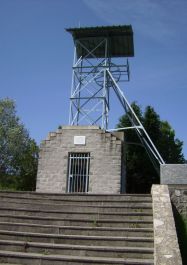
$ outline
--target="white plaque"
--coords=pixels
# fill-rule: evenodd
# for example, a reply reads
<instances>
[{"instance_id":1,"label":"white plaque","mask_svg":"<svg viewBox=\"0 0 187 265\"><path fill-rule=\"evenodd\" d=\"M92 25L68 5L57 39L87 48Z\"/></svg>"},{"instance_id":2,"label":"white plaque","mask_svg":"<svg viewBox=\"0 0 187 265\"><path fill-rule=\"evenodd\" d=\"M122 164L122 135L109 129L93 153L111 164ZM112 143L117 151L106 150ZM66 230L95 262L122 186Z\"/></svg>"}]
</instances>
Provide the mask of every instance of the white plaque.
<instances>
[{"instance_id":1,"label":"white plaque","mask_svg":"<svg viewBox=\"0 0 187 265\"><path fill-rule=\"evenodd\" d=\"M85 145L86 143L86 137L84 136L74 136L74 144L77 145Z\"/></svg>"}]
</instances>

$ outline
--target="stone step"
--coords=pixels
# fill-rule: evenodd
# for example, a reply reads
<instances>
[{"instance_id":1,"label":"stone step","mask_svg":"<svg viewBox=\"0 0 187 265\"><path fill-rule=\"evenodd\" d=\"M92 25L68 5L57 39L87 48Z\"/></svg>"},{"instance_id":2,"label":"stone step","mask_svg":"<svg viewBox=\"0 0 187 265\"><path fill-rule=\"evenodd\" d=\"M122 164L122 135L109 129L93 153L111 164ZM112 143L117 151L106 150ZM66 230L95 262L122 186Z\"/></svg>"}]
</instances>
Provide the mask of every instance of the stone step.
<instances>
[{"instance_id":1,"label":"stone step","mask_svg":"<svg viewBox=\"0 0 187 265\"><path fill-rule=\"evenodd\" d=\"M1 197L14 198L24 198L44 200L50 200L67 201L81 201L79 202L86 201L102 202L113 201L117 201L115 202L124 201L138 201L151 202L152 198L150 194L135 194L137 195L127 194L123 195L119 194L120 195L112 194L91 194L81 193L83 194L77 193L72 193L74 194L67 193L63 194L59 193L53 194L55 193L49 193L23 192L19 192L1 191L0 194L0 199Z\"/></svg>"},{"instance_id":2,"label":"stone step","mask_svg":"<svg viewBox=\"0 0 187 265\"><path fill-rule=\"evenodd\" d=\"M139 207L145 206L152 207L152 202L143 201L135 201L137 200L131 201L91 201L87 200L83 201L79 200L75 201L69 200L48 200L42 199L44 200L38 199L31 198L33 199L27 198L12 198L14 197L8 198L4 197L0 197L0 201L4 201L8 203L10 200L15 202L28 203L32 205L33 204L38 204L61 205L63 204L64 206L67 205L67 207L72 205L76 205L84 207L85 206L93 206L98 207L96 206L115 207L125 207L129 205L131 206L135 206L135 205Z\"/></svg>"},{"instance_id":3,"label":"stone step","mask_svg":"<svg viewBox=\"0 0 187 265\"><path fill-rule=\"evenodd\" d=\"M15 213L11 215L12 214L2 214L0 211L0 221L3 222L22 222L39 224L50 225L72 226L80 226L101 227L119 227L128 228L126 227L135 228L152 228L153 226L153 220L149 221L145 220L130 219L126 218L121 220L115 219L104 219L100 220L96 219L92 219L84 218L86 219L66 218L58 218L49 216L47 217L32 216L26 215L15 215Z\"/></svg>"},{"instance_id":4,"label":"stone step","mask_svg":"<svg viewBox=\"0 0 187 265\"><path fill-rule=\"evenodd\" d=\"M41 210L29 208L30 209L7 207L0 207L0 213L3 214L7 214L24 215L31 216L44 217L51 216L49 217L69 218L80 218L82 219L87 218L93 220L111 219L126 220L136 219L137 220L147 220L151 221L153 217L152 213L138 212L120 212L116 213L115 211L113 212L108 213L92 212L85 211L79 212L71 212L69 211L65 212L58 210Z\"/></svg>"},{"instance_id":5,"label":"stone step","mask_svg":"<svg viewBox=\"0 0 187 265\"><path fill-rule=\"evenodd\" d=\"M110 236L131 236L136 237L134 236L143 237L153 237L153 229L149 228L128 228L106 227L97 227L65 226L41 225L37 224L19 223L5 222L0 222L0 230L16 231L42 233L62 234L65 235L71 234L72 235L85 235L98 236L96 235L105 236L103 235Z\"/></svg>"},{"instance_id":6,"label":"stone step","mask_svg":"<svg viewBox=\"0 0 187 265\"><path fill-rule=\"evenodd\" d=\"M152 204L150 203L126 203L126 205L106 205L100 205L86 204L82 205L82 203L77 203L73 202L70 206L70 204L66 204L62 202L60 203L47 203L43 202L39 203L34 201L35 202L26 201L28 202L23 202L23 200L18 200L14 198L12 198L7 201L7 198L2 198L5 199L0 201L0 207L16 208L20 208L25 209L32 208L38 210L43 210L41 209L50 210L55 210L68 211L78 212L82 211L93 212L102 212L106 213L115 211L116 213L120 212L129 212L127 211L141 212L152 213Z\"/></svg>"},{"instance_id":7,"label":"stone step","mask_svg":"<svg viewBox=\"0 0 187 265\"><path fill-rule=\"evenodd\" d=\"M0 263L0 265L22 265L19 263L20 264L16 263Z\"/></svg>"},{"instance_id":8,"label":"stone step","mask_svg":"<svg viewBox=\"0 0 187 265\"><path fill-rule=\"evenodd\" d=\"M15 263L21 265L57 265L66 264L71 265L96 264L125 264L138 265L154 264L153 259L154 246L153 235L153 224L152 199L150 195L116 195L110 194L106 195L84 194L53 194L29 192L3 192L0 192L0 264L6 263L7 264Z\"/></svg>"},{"instance_id":9,"label":"stone step","mask_svg":"<svg viewBox=\"0 0 187 265\"><path fill-rule=\"evenodd\" d=\"M113 258L91 257L74 256L62 255L49 255L34 253L13 252L9 251L0 251L0 262L8 262L8 263L12 262L21 264L26 265L59 265L74 265L91 264L95 265L106 264L104 265L112 264L119 265L117 264L130 265L153 265L154 263L152 259L135 259Z\"/></svg>"},{"instance_id":10,"label":"stone step","mask_svg":"<svg viewBox=\"0 0 187 265\"><path fill-rule=\"evenodd\" d=\"M122 258L126 258L147 259L151 259L153 256L154 248L130 247L120 247L96 246L74 245L58 244L40 243L34 242L16 241L0 240L0 251L4 250L7 251L23 252L32 253L39 253L47 255L51 254L64 255L80 256L93 257L101 257Z\"/></svg>"},{"instance_id":11,"label":"stone step","mask_svg":"<svg viewBox=\"0 0 187 265\"><path fill-rule=\"evenodd\" d=\"M114 246L112 247L120 246L127 247L125 246L132 247L153 247L153 238L151 237L126 237L120 236L122 237L102 236L95 236L73 235L66 235L48 234L38 233L24 232L12 231L4 230L0 230L0 236L1 240L11 240L35 242L49 243L60 244L68 244L85 245L106 246Z\"/></svg>"}]
</instances>

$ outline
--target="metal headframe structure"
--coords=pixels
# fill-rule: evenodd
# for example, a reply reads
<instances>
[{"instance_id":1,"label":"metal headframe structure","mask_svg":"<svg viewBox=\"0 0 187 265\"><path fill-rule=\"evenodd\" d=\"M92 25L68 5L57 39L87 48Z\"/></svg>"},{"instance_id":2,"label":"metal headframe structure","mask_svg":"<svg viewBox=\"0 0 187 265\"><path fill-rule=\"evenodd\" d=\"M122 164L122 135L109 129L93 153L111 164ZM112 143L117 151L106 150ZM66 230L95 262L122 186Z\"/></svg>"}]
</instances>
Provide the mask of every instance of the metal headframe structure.
<instances>
[{"instance_id":1,"label":"metal headframe structure","mask_svg":"<svg viewBox=\"0 0 187 265\"><path fill-rule=\"evenodd\" d=\"M110 106L110 90L114 91L130 121L132 126L124 128L110 130L110 131L119 130L134 129L136 132L142 144L145 148L156 170L159 171L159 165L165 163L158 151L142 124L138 118L118 84L120 82L124 82L129 81L130 73L128 58L134 56L133 33L132 26L123 26L100 27L82 28L71 28L66 30L72 34L74 41L74 56L72 82L70 102L70 108L69 125L100 125L101 128L108 130L108 122Z\"/></svg>"}]
</instances>

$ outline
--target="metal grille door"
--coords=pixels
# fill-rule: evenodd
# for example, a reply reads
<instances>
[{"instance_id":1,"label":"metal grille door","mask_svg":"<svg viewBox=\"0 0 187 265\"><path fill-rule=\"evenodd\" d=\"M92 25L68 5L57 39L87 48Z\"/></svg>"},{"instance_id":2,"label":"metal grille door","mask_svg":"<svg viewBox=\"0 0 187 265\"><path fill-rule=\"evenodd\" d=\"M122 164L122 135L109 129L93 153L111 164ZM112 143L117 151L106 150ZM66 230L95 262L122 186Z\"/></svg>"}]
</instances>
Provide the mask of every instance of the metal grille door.
<instances>
[{"instance_id":1,"label":"metal grille door","mask_svg":"<svg viewBox=\"0 0 187 265\"><path fill-rule=\"evenodd\" d=\"M69 193L74 192L88 192L89 178L90 158L90 153L70 153L69 156L69 161L68 180L68 188L67 190Z\"/></svg>"}]
</instances>

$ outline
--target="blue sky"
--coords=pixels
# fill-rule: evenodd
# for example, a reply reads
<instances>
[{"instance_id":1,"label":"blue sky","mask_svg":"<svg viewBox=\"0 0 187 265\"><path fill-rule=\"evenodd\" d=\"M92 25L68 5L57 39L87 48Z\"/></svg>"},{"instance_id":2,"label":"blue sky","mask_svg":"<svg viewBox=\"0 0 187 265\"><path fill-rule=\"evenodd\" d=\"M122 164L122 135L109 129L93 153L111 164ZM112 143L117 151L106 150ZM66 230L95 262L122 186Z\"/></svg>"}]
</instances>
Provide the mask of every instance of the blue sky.
<instances>
[{"instance_id":1,"label":"blue sky","mask_svg":"<svg viewBox=\"0 0 187 265\"><path fill-rule=\"evenodd\" d=\"M137 101L143 108L148 105L152 105L159 114L162 120L167 120L175 130L177 138L184 141L184 153L187 158L187 140L186 125L187 101L187 0L181 0L62 0L0 0L0 98L9 97L16 101L18 114L33 138L38 142L45 138L49 131L54 131L61 124L68 124L69 106L69 100L71 81L73 54L73 42L71 36L64 29L69 27L129 24L133 25L135 49L135 57L130 59L131 81L125 84L122 88L130 102ZM123 112L117 101L112 100L112 107L110 115L110 128L114 128Z\"/></svg>"}]
</instances>

